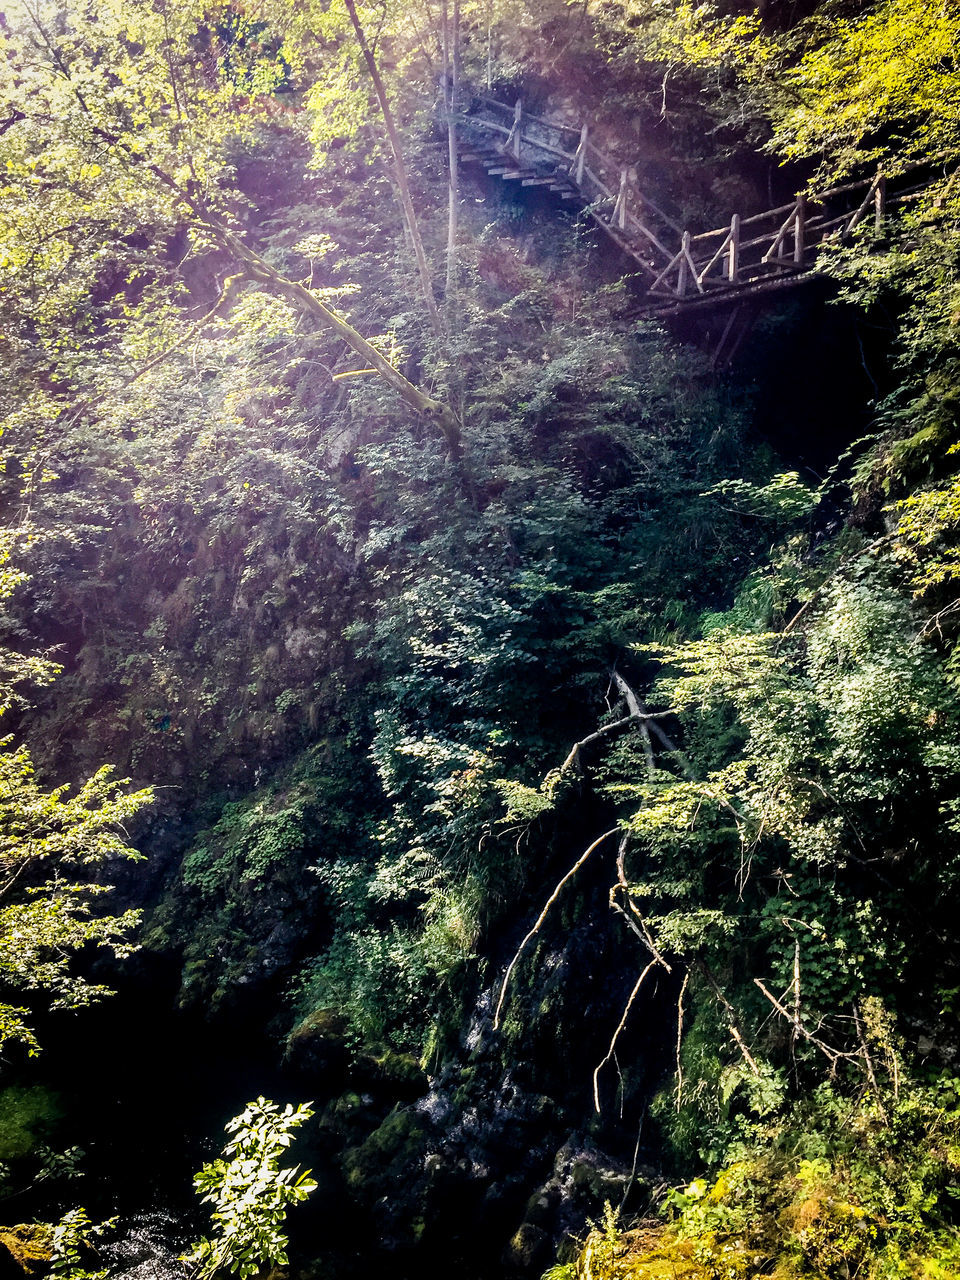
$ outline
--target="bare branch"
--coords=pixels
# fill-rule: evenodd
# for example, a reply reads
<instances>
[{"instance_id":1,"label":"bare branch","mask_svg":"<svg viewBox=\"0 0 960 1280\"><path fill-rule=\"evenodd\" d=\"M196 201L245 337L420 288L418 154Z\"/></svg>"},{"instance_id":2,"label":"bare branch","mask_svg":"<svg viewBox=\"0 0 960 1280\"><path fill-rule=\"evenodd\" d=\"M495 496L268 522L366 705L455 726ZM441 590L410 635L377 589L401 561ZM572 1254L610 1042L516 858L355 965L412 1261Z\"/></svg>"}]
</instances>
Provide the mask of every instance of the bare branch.
<instances>
[{"instance_id":1,"label":"bare branch","mask_svg":"<svg viewBox=\"0 0 960 1280\"><path fill-rule=\"evenodd\" d=\"M855 1025L869 1081L874 1090L878 1092L878 1086L874 1068L867 1041L864 1034L857 1004L852 1005Z\"/></svg>"},{"instance_id":2,"label":"bare branch","mask_svg":"<svg viewBox=\"0 0 960 1280\"><path fill-rule=\"evenodd\" d=\"M648 757L648 771L652 769L653 761L649 738L651 727L666 743L670 741L650 723L676 714L674 708L658 712L649 712L645 710L635 710L631 707L628 715L601 727L593 733L575 743L560 768L561 774L578 763L581 750L608 735L638 722L645 739L645 752ZM668 749L677 750L671 743Z\"/></svg>"},{"instance_id":3,"label":"bare branch","mask_svg":"<svg viewBox=\"0 0 960 1280\"><path fill-rule=\"evenodd\" d=\"M443 334L443 325L436 303L428 264L413 203L399 136L382 77L373 52L367 40L353 0L345 0L345 5L373 85L382 116L392 158L402 211L413 248L425 303L433 330L438 337Z\"/></svg>"},{"instance_id":4,"label":"bare branch","mask_svg":"<svg viewBox=\"0 0 960 1280\"><path fill-rule=\"evenodd\" d=\"M595 1069L593 1079L593 1085L595 1109L599 1115L601 1108L599 1098L599 1075L602 1069L613 1057L617 1041L625 1026L633 1003L641 988L642 984L649 973L658 963L657 959L652 959L641 973L627 1001L619 1023L614 1033L605 1056Z\"/></svg>"},{"instance_id":5,"label":"bare branch","mask_svg":"<svg viewBox=\"0 0 960 1280\"><path fill-rule=\"evenodd\" d=\"M579 762L579 756L582 749L609 734L617 731L633 723L634 717L629 715L600 728L600 729L574 744L560 768L561 773L565 772Z\"/></svg>"},{"instance_id":6,"label":"bare branch","mask_svg":"<svg viewBox=\"0 0 960 1280\"><path fill-rule=\"evenodd\" d=\"M22 120L26 119L26 115L17 109L13 109L10 114L0 125L0 138L15 124Z\"/></svg>"},{"instance_id":7,"label":"bare branch","mask_svg":"<svg viewBox=\"0 0 960 1280\"><path fill-rule=\"evenodd\" d=\"M611 675L618 689L624 697L632 716L649 723L649 730L659 741L662 747L676 757L685 775L692 779L696 777L696 772L691 763L657 722L658 719L677 714L675 708L659 713L650 713L620 673L614 670Z\"/></svg>"},{"instance_id":8,"label":"bare branch","mask_svg":"<svg viewBox=\"0 0 960 1280\"><path fill-rule=\"evenodd\" d=\"M614 827L601 835L591 844L559 882L547 901L535 924L524 938L508 967L503 980L494 1018L493 1025L495 1030L499 1028L500 1017L508 984L513 971L522 953L530 941L540 930L551 908L565 885L575 874L599 845L618 831L619 827Z\"/></svg>"},{"instance_id":9,"label":"bare branch","mask_svg":"<svg viewBox=\"0 0 960 1280\"><path fill-rule=\"evenodd\" d=\"M804 1026L801 1020L797 1017L772 995L760 978L754 978L754 983L782 1017L791 1023L797 1033L818 1049L830 1061L831 1073L836 1070L837 1063L841 1060L853 1061L862 1058L862 1052L858 1051L854 1053L837 1050L828 1045Z\"/></svg>"},{"instance_id":10,"label":"bare branch","mask_svg":"<svg viewBox=\"0 0 960 1280\"><path fill-rule=\"evenodd\" d=\"M714 994L724 1009L727 1016L729 1030L743 1057L753 1074L759 1078L761 1073L757 1064L749 1050L740 1029L736 1012L720 988L705 962L698 960L697 967L706 979Z\"/></svg>"},{"instance_id":11,"label":"bare branch","mask_svg":"<svg viewBox=\"0 0 960 1280\"><path fill-rule=\"evenodd\" d=\"M629 928L668 973L672 973L672 969L658 949L645 919L636 906L630 891L625 873L624 856L630 837L624 835L618 848L617 865L617 883L611 886L609 893L609 905L614 911L623 916ZM617 891L623 891L628 910L621 906L616 900Z\"/></svg>"},{"instance_id":12,"label":"bare branch","mask_svg":"<svg viewBox=\"0 0 960 1280\"><path fill-rule=\"evenodd\" d=\"M676 1063L677 1073L677 1082L675 1092L675 1109L679 1112L682 1102L683 1076L681 1058L681 1047L684 1015L683 998L689 982L689 970L685 975L678 998L677 1009Z\"/></svg>"}]
</instances>

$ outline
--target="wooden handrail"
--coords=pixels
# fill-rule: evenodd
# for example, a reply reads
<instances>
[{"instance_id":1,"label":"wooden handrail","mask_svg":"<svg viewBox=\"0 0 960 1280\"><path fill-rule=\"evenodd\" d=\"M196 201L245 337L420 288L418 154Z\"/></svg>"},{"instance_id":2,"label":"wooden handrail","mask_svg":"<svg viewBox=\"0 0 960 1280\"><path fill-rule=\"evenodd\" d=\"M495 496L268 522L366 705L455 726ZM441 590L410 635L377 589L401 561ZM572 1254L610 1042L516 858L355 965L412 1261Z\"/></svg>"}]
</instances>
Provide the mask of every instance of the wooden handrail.
<instances>
[{"instance_id":1,"label":"wooden handrail","mask_svg":"<svg viewBox=\"0 0 960 1280\"><path fill-rule=\"evenodd\" d=\"M537 148L557 157L569 163L574 159L574 153L567 152L540 141L533 142L528 138L523 140L529 142Z\"/></svg>"},{"instance_id":2,"label":"wooden handrail","mask_svg":"<svg viewBox=\"0 0 960 1280\"><path fill-rule=\"evenodd\" d=\"M497 131L509 136L511 129L494 121L478 121L476 117L470 116L462 113L458 113L458 119L466 123L482 123L483 127Z\"/></svg>"},{"instance_id":3,"label":"wooden handrail","mask_svg":"<svg viewBox=\"0 0 960 1280\"><path fill-rule=\"evenodd\" d=\"M583 172L584 176L588 177L600 191L605 199L615 199L615 193L588 167L584 166Z\"/></svg>"},{"instance_id":4,"label":"wooden handrail","mask_svg":"<svg viewBox=\"0 0 960 1280\"><path fill-rule=\"evenodd\" d=\"M512 129L482 115L461 114L461 119L506 136L501 151L518 165L523 145L560 160L555 180L569 185L586 206L586 212L652 279L648 294L678 302L719 292L755 291L758 283L782 277L785 282L810 275L815 249L834 237L847 238L871 213L879 230L889 206L914 200L927 182L889 191L882 174L838 185L823 192L800 192L791 202L745 217L734 215L728 225L693 235L679 226L637 187L635 170L603 152L590 137L589 125L573 126L525 111L520 100L511 106L479 92L473 98L512 117ZM579 136L573 153L533 135L530 124ZM675 253L647 223L648 210L658 227L667 226L681 238L681 248ZM838 216L827 206L842 199L846 207ZM912 166L898 180L924 167ZM848 198L856 192L861 197L858 203ZM537 178L533 186L552 179Z\"/></svg>"},{"instance_id":5,"label":"wooden handrail","mask_svg":"<svg viewBox=\"0 0 960 1280\"><path fill-rule=\"evenodd\" d=\"M578 134L580 130L579 126L574 126L530 112L524 112L525 118L532 120L558 130ZM514 107L480 92L475 92L470 96L478 100L512 114Z\"/></svg>"}]
</instances>

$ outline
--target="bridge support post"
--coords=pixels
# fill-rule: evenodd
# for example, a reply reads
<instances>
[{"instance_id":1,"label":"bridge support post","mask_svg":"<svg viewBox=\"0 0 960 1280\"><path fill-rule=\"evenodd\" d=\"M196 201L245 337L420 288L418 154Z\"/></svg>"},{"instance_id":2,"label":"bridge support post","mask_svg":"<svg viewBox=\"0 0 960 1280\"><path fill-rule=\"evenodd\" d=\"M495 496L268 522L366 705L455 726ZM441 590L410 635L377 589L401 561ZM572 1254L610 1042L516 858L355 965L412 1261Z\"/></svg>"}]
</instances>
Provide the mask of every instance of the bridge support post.
<instances>
[{"instance_id":1,"label":"bridge support post","mask_svg":"<svg viewBox=\"0 0 960 1280\"><path fill-rule=\"evenodd\" d=\"M739 268L740 232L740 214L732 214L729 236L729 248L727 266L727 280L734 284L737 280Z\"/></svg>"},{"instance_id":2,"label":"bridge support post","mask_svg":"<svg viewBox=\"0 0 960 1280\"><path fill-rule=\"evenodd\" d=\"M684 297L687 291L687 285L690 273L689 268L691 241L691 235L690 231L684 231L682 238L682 247L679 265L677 292L678 297Z\"/></svg>"},{"instance_id":3,"label":"bridge support post","mask_svg":"<svg viewBox=\"0 0 960 1280\"><path fill-rule=\"evenodd\" d=\"M586 155L586 150L589 127L585 122L582 126L579 144L571 165L570 174L578 187L582 187Z\"/></svg>"},{"instance_id":4,"label":"bridge support post","mask_svg":"<svg viewBox=\"0 0 960 1280\"><path fill-rule=\"evenodd\" d=\"M875 228L878 234L881 231L885 215L886 195L886 178L882 175L878 174L875 187L874 195L875 217Z\"/></svg>"},{"instance_id":5,"label":"bridge support post","mask_svg":"<svg viewBox=\"0 0 960 1280\"><path fill-rule=\"evenodd\" d=\"M622 167L620 174L620 185L611 220L616 225L622 230L626 230L627 220L627 198L629 175L628 167Z\"/></svg>"},{"instance_id":6,"label":"bridge support post","mask_svg":"<svg viewBox=\"0 0 960 1280\"><path fill-rule=\"evenodd\" d=\"M794 221L794 264L801 267L804 263L805 243L806 198L802 193L797 198Z\"/></svg>"},{"instance_id":7,"label":"bridge support post","mask_svg":"<svg viewBox=\"0 0 960 1280\"><path fill-rule=\"evenodd\" d=\"M518 98L514 108L514 118L512 127L506 142L506 148L510 150L516 159L520 159L522 140L522 98Z\"/></svg>"}]
</instances>

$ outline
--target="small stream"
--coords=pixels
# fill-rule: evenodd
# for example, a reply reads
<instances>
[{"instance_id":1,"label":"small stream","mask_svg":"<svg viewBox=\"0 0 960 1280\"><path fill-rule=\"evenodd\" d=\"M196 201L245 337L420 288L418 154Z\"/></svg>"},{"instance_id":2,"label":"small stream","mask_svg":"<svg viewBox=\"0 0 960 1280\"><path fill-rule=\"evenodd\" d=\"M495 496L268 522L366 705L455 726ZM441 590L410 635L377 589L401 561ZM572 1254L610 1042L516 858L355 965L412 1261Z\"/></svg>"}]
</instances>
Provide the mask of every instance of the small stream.
<instances>
[{"instance_id":1,"label":"small stream","mask_svg":"<svg viewBox=\"0 0 960 1280\"><path fill-rule=\"evenodd\" d=\"M167 1209L156 1208L139 1211L127 1222L117 1225L121 1228L116 1238L111 1240L100 1249L102 1263L117 1280L184 1280L184 1268L180 1258L190 1246L192 1233L185 1230L185 1220Z\"/></svg>"},{"instance_id":2,"label":"small stream","mask_svg":"<svg viewBox=\"0 0 960 1280\"><path fill-rule=\"evenodd\" d=\"M116 1217L117 1230L97 1247L110 1280L187 1280L180 1257L209 1231L209 1217L193 1191L193 1174L223 1150L225 1124L255 1098L314 1105L317 1117L298 1132L289 1159L312 1172L319 1188L289 1216L291 1275L297 1280L360 1280L385 1271L396 1280L501 1280L506 1275L537 1276L552 1259L553 1242L597 1216L605 1198L618 1201L633 1187L639 1145L597 1146L589 1133L572 1131L562 1107L583 1094L591 1051L546 1066L550 1044L526 1043L527 1057L507 1070L481 1031L491 1023L491 991L479 999L464 1042L474 1089L461 1113L454 1102L465 1075L441 1073L426 1096L411 1094L401 1075L381 1077L376 1060L345 1073L315 1052L296 1055L300 1070L281 1061L284 1003L279 992L252 991L227 1014L177 1008L181 972L173 959L140 954L119 974L104 975L117 994L93 1009L46 1018L37 1030L45 1051L24 1074L24 1081L56 1093L64 1116L50 1142L59 1151L81 1148L83 1177L26 1193L5 1208L7 1222L57 1221L67 1209L82 1207L94 1222ZM604 938L591 923L567 936L556 967L576 959L586 982L606 958ZM638 1025L631 1060L660 1072L651 1047L668 1042L651 1016ZM657 1172L647 1167L635 1190L640 1203L644 1180ZM619 988L611 1004L623 1007Z\"/></svg>"},{"instance_id":3,"label":"small stream","mask_svg":"<svg viewBox=\"0 0 960 1280\"><path fill-rule=\"evenodd\" d=\"M20 1196L7 1221L57 1221L69 1208L82 1207L94 1222L116 1217L117 1231L98 1246L110 1280L187 1280L180 1257L209 1230L209 1216L193 1192L193 1175L223 1149L226 1123L259 1095L283 1104L311 1102L318 1115L298 1133L289 1158L316 1177L318 1189L289 1215L291 1274L300 1280L362 1280L386 1270L393 1280L446 1280L453 1270L461 1280L499 1280L506 1272L539 1275L542 1251L513 1266L504 1251L521 1221L532 1190L551 1179L555 1156L567 1162L545 1192L542 1229L534 1223L533 1234L581 1229L580 1213L595 1213L600 1184L618 1190L630 1167L595 1151L566 1142L553 1102L479 1054L479 1026L490 1022L489 991L465 1038L484 1089L488 1104L478 1113L476 1099L456 1122L446 1126L458 1077L440 1081L409 1113L434 1130L445 1154L411 1146L413 1164L403 1164L403 1123L390 1130L395 1105L405 1104L399 1079L377 1084L370 1075L345 1076L308 1054L300 1071L281 1062L283 1000L276 993L254 992L228 1015L178 1009L179 967L171 961L141 954L122 976L108 976L118 994L93 1009L46 1019L38 1029L44 1051L24 1079L56 1092L64 1114L51 1145L82 1150L82 1178ZM357 1151L383 1120L383 1130L399 1133L398 1147L372 1145L356 1164L344 1149ZM364 1181L351 1191L346 1183L359 1167ZM556 1068L586 1079L579 1065Z\"/></svg>"},{"instance_id":4,"label":"small stream","mask_svg":"<svg viewBox=\"0 0 960 1280\"><path fill-rule=\"evenodd\" d=\"M209 1023L198 1013L177 1010L178 975L174 965L142 960L137 973L115 982L117 995L95 1008L50 1019L41 1031L44 1053L30 1069L30 1082L57 1091L65 1115L56 1135L58 1148L81 1147L83 1176L45 1195L38 1191L22 1196L16 1212L23 1219L56 1220L66 1209L80 1204L94 1221L118 1217L116 1236L99 1246L103 1263L118 1280L184 1280L179 1257L207 1228L208 1218L192 1190L193 1173L219 1152L225 1140L224 1124L260 1094L281 1103L312 1100L309 1081L291 1079L278 1062L278 1044L262 1032L274 1012L260 998L233 1015ZM297 1253L305 1259L319 1255L331 1233L342 1228L347 1207L319 1190L306 1205L294 1210L289 1224ZM323 1186L330 1181L323 1152L311 1148L309 1134L295 1146L291 1158L312 1168Z\"/></svg>"}]
</instances>

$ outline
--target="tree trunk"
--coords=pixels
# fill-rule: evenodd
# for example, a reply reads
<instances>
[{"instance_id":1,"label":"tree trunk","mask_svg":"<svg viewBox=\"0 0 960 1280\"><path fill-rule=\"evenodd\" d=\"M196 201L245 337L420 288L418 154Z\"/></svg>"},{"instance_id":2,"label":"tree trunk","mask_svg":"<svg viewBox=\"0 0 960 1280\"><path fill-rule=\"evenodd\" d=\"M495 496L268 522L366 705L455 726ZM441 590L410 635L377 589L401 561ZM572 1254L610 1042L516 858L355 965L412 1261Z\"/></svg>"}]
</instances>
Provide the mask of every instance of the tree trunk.
<instances>
[{"instance_id":1,"label":"tree trunk","mask_svg":"<svg viewBox=\"0 0 960 1280\"><path fill-rule=\"evenodd\" d=\"M434 331L439 337L443 332L443 327L433 290L430 274L409 187L409 183L400 145L400 141L382 77L359 20L354 0L344 0L350 18L379 103L394 164L394 169L403 212L412 243L420 277L424 298Z\"/></svg>"},{"instance_id":2,"label":"tree trunk","mask_svg":"<svg viewBox=\"0 0 960 1280\"><path fill-rule=\"evenodd\" d=\"M486 16L487 38L486 63L486 86L488 94L492 92L493 82L493 46L492 42L493 34L493 23L492 0L486 0Z\"/></svg>"},{"instance_id":3,"label":"tree trunk","mask_svg":"<svg viewBox=\"0 0 960 1280\"><path fill-rule=\"evenodd\" d=\"M406 378L350 324L327 307L305 287L281 275L253 250L247 247L230 229L205 207L204 201L179 183L160 167L134 152L123 139L95 124L92 133L120 149L131 164L140 165L177 196L191 212L198 226L214 237L245 269L249 277L285 297L303 314L310 316L323 328L335 333L383 378L417 414L434 422L447 443L449 456L462 474L463 453L460 423L450 406L427 396ZM429 305L438 327L440 323L435 300L425 278ZM362 32L357 23L353 0L346 1L362 41ZM362 42L374 72L376 68L364 42ZM398 152L398 170L406 177ZM78 98L85 113L87 109L78 92ZM384 98L381 105L388 109ZM387 118L392 128L392 116Z\"/></svg>"},{"instance_id":4,"label":"tree trunk","mask_svg":"<svg viewBox=\"0 0 960 1280\"><path fill-rule=\"evenodd\" d=\"M323 328L335 333L381 376L418 414L434 422L446 440L451 457L458 460L463 456L459 424L450 407L426 395L410 382L348 322L325 306L305 287L274 270L260 255L246 246L229 229L208 220L206 225L219 241L245 268L248 276L285 298L302 313L312 318Z\"/></svg>"},{"instance_id":5,"label":"tree trunk","mask_svg":"<svg viewBox=\"0 0 960 1280\"><path fill-rule=\"evenodd\" d=\"M449 175L448 224L445 297L448 305L452 304L456 294L458 214L459 194L456 113L458 101L460 62L460 0L453 0L453 28L451 33L449 26L447 0L443 1L444 56L444 94L447 122Z\"/></svg>"}]
</instances>

